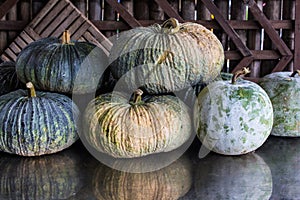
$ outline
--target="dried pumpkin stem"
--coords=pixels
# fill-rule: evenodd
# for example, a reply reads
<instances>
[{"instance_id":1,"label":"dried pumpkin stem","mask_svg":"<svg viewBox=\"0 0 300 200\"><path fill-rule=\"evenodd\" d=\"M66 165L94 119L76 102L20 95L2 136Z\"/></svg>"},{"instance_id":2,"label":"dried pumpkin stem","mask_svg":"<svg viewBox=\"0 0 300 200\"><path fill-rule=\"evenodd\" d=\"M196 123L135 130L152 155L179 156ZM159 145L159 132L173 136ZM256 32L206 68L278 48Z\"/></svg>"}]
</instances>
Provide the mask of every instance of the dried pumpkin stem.
<instances>
[{"instance_id":1,"label":"dried pumpkin stem","mask_svg":"<svg viewBox=\"0 0 300 200\"><path fill-rule=\"evenodd\" d=\"M36 97L36 92L34 86L31 82L27 82L29 83L26 83L26 86L28 90L28 97L33 98L31 97Z\"/></svg>"},{"instance_id":2,"label":"dried pumpkin stem","mask_svg":"<svg viewBox=\"0 0 300 200\"><path fill-rule=\"evenodd\" d=\"M62 35L62 44L70 44L71 43L70 34L69 30L65 30Z\"/></svg>"},{"instance_id":3,"label":"dried pumpkin stem","mask_svg":"<svg viewBox=\"0 0 300 200\"><path fill-rule=\"evenodd\" d=\"M142 102L142 97L143 91L141 89L137 89L134 93L133 99L133 103L136 104L138 104Z\"/></svg>"},{"instance_id":4,"label":"dried pumpkin stem","mask_svg":"<svg viewBox=\"0 0 300 200\"><path fill-rule=\"evenodd\" d=\"M291 77L295 77L295 76L297 73L299 77L300 75L300 70L295 70L291 75Z\"/></svg>"},{"instance_id":5,"label":"dried pumpkin stem","mask_svg":"<svg viewBox=\"0 0 300 200\"><path fill-rule=\"evenodd\" d=\"M243 76L241 75L245 75L249 73L250 73L250 72L249 68L244 67L244 68L235 72L232 78L232 79L231 83L234 84L236 83L238 77Z\"/></svg>"},{"instance_id":6,"label":"dried pumpkin stem","mask_svg":"<svg viewBox=\"0 0 300 200\"><path fill-rule=\"evenodd\" d=\"M177 19L173 18L171 18L167 20L160 26L163 28L164 32L171 33L175 33L179 31L180 29L180 25Z\"/></svg>"}]
</instances>

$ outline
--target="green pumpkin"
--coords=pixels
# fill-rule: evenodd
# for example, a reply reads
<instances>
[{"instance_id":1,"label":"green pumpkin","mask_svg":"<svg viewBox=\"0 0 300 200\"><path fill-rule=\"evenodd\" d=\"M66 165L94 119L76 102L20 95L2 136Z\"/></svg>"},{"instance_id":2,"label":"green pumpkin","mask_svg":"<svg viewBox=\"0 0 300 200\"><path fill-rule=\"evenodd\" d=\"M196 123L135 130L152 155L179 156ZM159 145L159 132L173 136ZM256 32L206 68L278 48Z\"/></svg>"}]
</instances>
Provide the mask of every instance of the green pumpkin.
<instances>
[{"instance_id":1,"label":"green pumpkin","mask_svg":"<svg viewBox=\"0 0 300 200\"><path fill-rule=\"evenodd\" d=\"M16 74L15 63L11 61L5 61L7 62L2 62L0 65L0 95L2 95L18 89L22 87L22 85Z\"/></svg>"},{"instance_id":2,"label":"green pumpkin","mask_svg":"<svg viewBox=\"0 0 300 200\"><path fill-rule=\"evenodd\" d=\"M116 170L100 164L96 167L93 179L93 192L96 198L100 200L131 200L135 199L142 200L161 200L178 199L186 194L192 186L192 170L190 160L185 156L183 156L167 167L166 167L156 171L145 173L132 173ZM128 171L132 171L129 168Z\"/></svg>"},{"instance_id":3,"label":"green pumpkin","mask_svg":"<svg viewBox=\"0 0 300 200\"><path fill-rule=\"evenodd\" d=\"M146 97L142 99L142 91L138 89L135 93L132 101L121 93L116 92L100 95L90 102L86 109L84 117L84 123L85 136L90 145L98 151L114 157L121 158L139 157L155 153L166 152L172 151L187 142L191 135L192 126L189 111L182 101L175 97L170 95L154 96Z\"/></svg>"},{"instance_id":4,"label":"green pumpkin","mask_svg":"<svg viewBox=\"0 0 300 200\"><path fill-rule=\"evenodd\" d=\"M8 154L1 153L0 166L1 170L0 175L0 199L11 200L17 200L34 199L38 200L63 199L68 199L74 196L84 185L81 170L83 170L80 166L82 160L79 155L76 155L77 152L67 150L57 154L38 157L21 157L8 155Z\"/></svg>"},{"instance_id":5,"label":"green pumpkin","mask_svg":"<svg viewBox=\"0 0 300 200\"><path fill-rule=\"evenodd\" d=\"M201 25L196 23L188 22L180 24L176 19L172 18L160 25L156 24L148 27L138 27L122 33L113 41L113 46L110 53L109 60L110 66L113 76L117 79L122 79L130 89L141 88L151 94L174 92L190 87L200 82L205 83L212 81L219 75L224 63L224 52L223 47L218 39L212 32Z\"/></svg>"},{"instance_id":6,"label":"green pumpkin","mask_svg":"<svg viewBox=\"0 0 300 200\"><path fill-rule=\"evenodd\" d=\"M274 111L274 121L273 128L271 134L276 136L293 137L299 137L300 135L300 81L300 76L299 78L300 71L294 73L288 72L278 72L269 74L265 76L261 79L259 83L262 88L266 91L270 98L273 105Z\"/></svg>"},{"instance_id":7,"label":"green pumpkin","mask_svg":"<svg viewBox=\"0 0 300 200\"><path fill-rule=\"evenodd\" d=\"M7 94L0 97L0 151L26 156L35 156L54 153L65 149L74 143L78 139L77 128L77 120L79 116L79 112L77 107L69 97L59 94L47 92L35 92L32 84L27 82L28 91L21 89Z\"/></svg>"},{"instance_id":8,"label":"green pumpkin","mask_svg":"<svg viewBox=\"0 0 300 200\"><path fill-rule=\"evenodd\" d=\"M37 89L61 93L74 94L82 94L94 92L100 87L101 83L100 79L105 69L103 66L107 65L107 57L100 48L89 42L71 41L69 32L65 31L62 37L62 40L52 37L40 39L27 45L19 54L16 61L16 68L17 74L21 81L25 83L31 81Z\"/></svg>"},{"instance_id":9,"label":"green pumpkin","mask_svg":"<svg viewBox=\"0 0 300 200\"><path fill-rule=\"evenodd\" d=\"M248 70L244 69L239 71L233 76L232 81L217 81L210 84L200 92L195 106L194 113L198 137L206 148L218 153L228 155L238 155L247 153L255 150L261 146L266 140L270 134L273 123L273 113L272 104L266 92L256 83L242 79L236 80L238 76L247 72Z\"/></svg>"}]
</instances>

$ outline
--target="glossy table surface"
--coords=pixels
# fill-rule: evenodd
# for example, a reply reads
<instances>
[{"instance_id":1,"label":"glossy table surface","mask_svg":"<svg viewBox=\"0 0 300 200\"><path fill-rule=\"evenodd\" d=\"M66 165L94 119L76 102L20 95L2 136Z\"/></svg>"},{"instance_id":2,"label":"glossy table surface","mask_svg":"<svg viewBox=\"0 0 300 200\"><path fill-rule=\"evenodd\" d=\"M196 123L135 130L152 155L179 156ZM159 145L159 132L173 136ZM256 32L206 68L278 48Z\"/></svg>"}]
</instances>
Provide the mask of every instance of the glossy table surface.
<instances>
[{"instance_id":1,"label":"glossy table surface","mask_svg":"<svg viewBox=\"0 0 300 200\"><path fill-rule=\"evenodd\" d=\"M263 146L254 152L240 156L223 156L211 152L201 160L198 155L201 144L196 138L188 150L177 160L167 167L156 171L145 173L132 173L119 171L106 166L93 157L85 148L83 144L79 141L64 151L51 155L29 158L0 153L0 200L13 199L84 199L88 200L101 199L124 199L128 200L141 199L179 199L183 200L206 199L252 199L300 199L300 138L284 138L270 136Z\"/></svg>"}]
</instances>

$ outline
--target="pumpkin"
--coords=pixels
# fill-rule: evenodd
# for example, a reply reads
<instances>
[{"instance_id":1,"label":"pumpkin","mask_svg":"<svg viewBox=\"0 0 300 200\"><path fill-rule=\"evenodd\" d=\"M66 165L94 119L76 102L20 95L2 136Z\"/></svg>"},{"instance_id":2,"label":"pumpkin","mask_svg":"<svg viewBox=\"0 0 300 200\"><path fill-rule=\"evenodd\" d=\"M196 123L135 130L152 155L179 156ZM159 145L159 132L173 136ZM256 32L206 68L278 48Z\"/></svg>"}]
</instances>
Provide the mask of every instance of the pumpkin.
<instances>
[{"instance_id":1,"label":"pumpkin","mask_svg":"<svg viewBox=\"0 0 300 200\"><path fill-rule=\"evenodd\" d=\"M201 25L196 23L188 22L180 24L176 19L172 18L160 25L156 24L148 27L139 27L120 33L113 43L109 58L110 67L113 75L116 79L122 78L130 89L140 88L151 94L166 93L177 91L190 87L200 82L209 82L215 79L219 74L223 66L224 60L224 52L223 47L218 39L212 32Z\"/></svg>"},{"instance_id":2,"label":"pumpkin","mask_svg":"<svg viewBox=\"0 0 300 200\"><path fill-rule=\"evenodd\" d=\"M211 154L199 161L195 167L196 171L195 176L195 199L252 199L269 200L272 194L273 184L272 176L273 174L267 164L260 156L255 153L251 153L243 156L222 156L215 154Z\"/></svg>"},{"instance_id":3,"label":"pumpkin","mask_svg":"<svg viewBox=\"0 0 300 200\"><path fill-rule=\"evenodd\" d=\"M300 76L299 78L300 71L298 70L293 73L289 72L277 72L269 74L263 77L259 82L260 86L266 91L270 98L273 105L274 113L274 121L273 128L271 134L276 136L293 137L300 137L300 101L299 103L300 96Z\"/></svg>"},{"instance_id":4,"label":"pumpkin","mask_svg":"<svg viewBox=\"0 0 300 200\"><path fill-rule=\"evenodd\" d=\"M16 61L16 68L17 74L20 80L25 83L31 81L37 89L62 93L73 94L82 94L95 92L100 87L101 83L100 79L107 65L107 57L101 49L90 42L70 41L70 32L66 31L63 34L62 39L51 37L38 40L31 43L24 48L19 54Z\"/></svg>"},{"instance_id":5,"label":"pumpkin","mask_svg":"<svg viewBox=\"0 0 300 200\"><path fill-rule=\"evenodd\" d=\"M272 199L297 199L300 195L299 187L300 179L299 169L300 167L300 154L299 150L300 146L300 138L289 138L283 137L271 136L267 141L257 153L263 158L270 168L272 172L273 188Z\"/></svg>"},{"instance_id":6,"label":"pumpkin","mask_svg":"<svg viewBox=\"0 0 300 200\"><path fill-rule=\"evenodd\" d=\"M18 89L22 87L22 85L18 78L17 78L15 66L15 63L11 61L5 61L0 64L0 95L2 95Z\"/></svg>"},{"instance_id":7,"label":"pumpkin","mask_svg":"<svg viewBox=\"0 0 300 200\"><path fill-rule=\"evenodd\" d=\"M216 81L210 84L200 92L195 106L194 115L198 137L205 147L217 153L228 155L238 155L247 153L255 150L261 146L269 136L273 125L273 113L272 104L266 92L256 83L246 80L241 79L237 80L238 77L249 72L248 68L245 68L236 72L231 81Z\"/></svg>"},{"instance_id":8,"label":"pumpkin","mask_svg":"<svg viewBox=\"0 0 300 200\"><path fill-rule=\"evenodd\" d=\"M190 189L192 185L192 172L190 160L185 156L183 156L170 165L166 167L156 171L145 173L133 173L125 172L113 169L101 164L96 167L93 181L93 192L96 198L106 200L106 199L115 200L130 200L134 199L145 200L154 200L158 199L162 200L171 199L178 199L186 194Z\"/></svg>"},{"instance_id":9,"label":"pumpkin","mask_svg":"<svg viewBox=\"0 0 300 200\"><path fill-rule=\"evenodd\" d=\"M7 94L0 97L0 150L6 152L26 156L36 156L46 154L54 153L65 149L74 143L78 139L77 128L77 120L79 116L79 112L77 107L69 97L60 94L45 92L36 92L31 82L26 84L28 91L21 89Z\"/></svg>"},{"instance_id":10,"label":"pumpkin","mask_svg":"<svg viewBox=\"0 0 300 200\"><path fill-rule=\"evenodd\" d=\"M105 153L113 157L120 158L126 158L139 157L155 153L166 152L174 150L182 145L192 136L191 131L192 126L189 111L182 101L175 97L170 95L152 96L147 96L142 99L143 90L137 89L134 93L132 101L123 94L118 92L102 94L98 96L89 103L85 111L83 124L85 129L84 136L89 144L99 152Z\"/></svg>"},{"instance_id":11,"label":"pumpkin","mask_svg":"<svg viewBox=\"0 0 300 200\"><path fill-rule=\"evenodd\" d=\"M80 167L81 159L73 150L68 150L58 153L59 154L36 157L21 157L8 155L8 154L1 153L0 166L1 170L0 177L0 199L12 200L35 199L69 199L84 186L84 180L81 173L82 167Z\"/></svg>"}]
</instances>

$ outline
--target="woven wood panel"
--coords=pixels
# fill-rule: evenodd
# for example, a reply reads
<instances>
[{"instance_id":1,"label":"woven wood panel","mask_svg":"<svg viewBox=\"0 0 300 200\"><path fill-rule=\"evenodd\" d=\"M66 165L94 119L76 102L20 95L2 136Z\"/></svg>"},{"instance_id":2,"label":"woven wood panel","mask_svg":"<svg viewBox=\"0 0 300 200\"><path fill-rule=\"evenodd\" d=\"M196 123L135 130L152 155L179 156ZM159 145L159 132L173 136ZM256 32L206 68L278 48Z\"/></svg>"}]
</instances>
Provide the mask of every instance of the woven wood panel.
<instances>
[{"instance_id":1,"label":"woven wood panel","mask_svg":"<svg viewBox=\"0 0 300 200\"><path fill-rule=\"evenodd\" d=\"M110 49L112 45L110 41L79 11L69 0L50 0L46 5L39 13L24 29L1 55L2 60L7 61L15 61L20 51L30 43L37 40L41 38L50 37L60 37L63 31L67 29L70 31L72 39L92 42L104 50L108 54Z\"/></svg>"}]
</instances>

